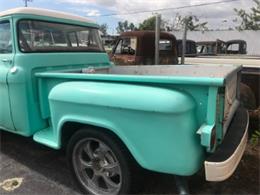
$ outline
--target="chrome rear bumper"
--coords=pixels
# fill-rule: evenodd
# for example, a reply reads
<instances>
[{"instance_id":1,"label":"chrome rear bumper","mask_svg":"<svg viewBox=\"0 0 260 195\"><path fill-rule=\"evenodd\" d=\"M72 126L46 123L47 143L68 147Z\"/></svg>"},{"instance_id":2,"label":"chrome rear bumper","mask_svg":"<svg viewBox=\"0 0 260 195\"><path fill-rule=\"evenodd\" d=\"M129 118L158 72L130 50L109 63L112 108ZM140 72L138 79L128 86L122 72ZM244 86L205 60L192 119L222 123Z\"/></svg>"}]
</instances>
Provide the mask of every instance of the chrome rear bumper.
<instances>
[{"instance_id":1,"label":"chrome rear bumper","mask_svg":"<svg viewBox=\"0 0 260 195\"><path fill-rule=\"evenodd\" d=\"M222 181L226 179L232 175L239 163L241 159L247 144L248 127L249 121L248 112L243 108L238 108L230 125L228 129L223 142L220 146L215 152L215 153L208 157L204 163L205 167L206 181Z\"/></svg>"}]
</instances>

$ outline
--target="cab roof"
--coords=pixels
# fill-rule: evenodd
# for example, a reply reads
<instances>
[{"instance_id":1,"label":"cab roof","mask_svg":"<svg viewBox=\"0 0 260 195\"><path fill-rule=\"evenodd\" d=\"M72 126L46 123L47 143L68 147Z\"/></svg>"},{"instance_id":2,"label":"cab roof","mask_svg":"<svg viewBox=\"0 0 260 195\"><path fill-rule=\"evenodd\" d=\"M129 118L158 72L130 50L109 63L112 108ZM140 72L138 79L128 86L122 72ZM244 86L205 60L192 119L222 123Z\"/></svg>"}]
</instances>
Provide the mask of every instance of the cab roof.
<instances>
[{"instance_id":1,"label":"cab roof","mask_svg":"<svg viewBox=\"0 0 260 195\"><path fill-rule=\"evenodd\" d=\"M27 14L41 16L45 16L49 17L65 19L72 20L89 23L95 23L95 22L87 18L80 16L67 13L53 10L44 9L40 8L24 7L19 7L21 8L16 8L0 12L0 17L12 15L21 14Z\"/></svg>"},{"instance_id":2,"label":"cab roof","mask_svg":"<svg viewBox=\"0 0 260 195\"><path fill-rule=\"evenodd\" d=\"M139 40L137 42L136 55L139 56L154 56L155 49L155 31L148 31L144 30L146 31L130 31L121 33L119 39L120 41L120 38L131 37L135 37ZM177 53L176 48L176 42L177 42L175 37L173 34L166 32L160 32L160 39L162 39L171 40L172 42L171 50L163 51L161 51L161 55L162 53L166 53L168 55L172 55L173 57Z\"/></svg>"}]
</instances>

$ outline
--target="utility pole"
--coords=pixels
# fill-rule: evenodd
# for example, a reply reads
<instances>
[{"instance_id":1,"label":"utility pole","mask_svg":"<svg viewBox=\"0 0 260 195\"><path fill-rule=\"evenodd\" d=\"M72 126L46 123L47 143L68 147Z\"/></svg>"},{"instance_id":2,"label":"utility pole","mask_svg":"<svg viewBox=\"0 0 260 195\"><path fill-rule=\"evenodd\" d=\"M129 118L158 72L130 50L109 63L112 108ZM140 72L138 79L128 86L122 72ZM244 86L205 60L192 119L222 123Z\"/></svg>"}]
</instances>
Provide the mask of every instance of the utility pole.
<instances>
[{"instance_id":1,"label":"utility pole","mask_svg":"<svg viewBox=\"0 0 260 195\"><path fill-rule=\"evenodd\" d=\"M184 22L184 30L182 42L182 53L181 60L181 64L185 64L185 59L186 49L186 45L187 35L188 25L189 17L185 17Z\"/></svg>"},{"instance_id":2,"label":"utility pole","mask_svg":"<svg viewBox=\"0 0 260 195\"><path fill-rule=\"evenodd\" d=\"M23 0L25 4L25 7L28 7L28 2L32 2L34 0Z\"/></svg>"},{"instance_id":3,"label":"utility pole","mask_svg":"<svg viewBox=\"0 0 260 195\"><path fill-rule=\"evenodd\" d=\"M160 33L161 15L157 13L155 17L156 17L155 28L155 65L158 65L159 63L159 49Z\"/></svg>"}]
</instances>

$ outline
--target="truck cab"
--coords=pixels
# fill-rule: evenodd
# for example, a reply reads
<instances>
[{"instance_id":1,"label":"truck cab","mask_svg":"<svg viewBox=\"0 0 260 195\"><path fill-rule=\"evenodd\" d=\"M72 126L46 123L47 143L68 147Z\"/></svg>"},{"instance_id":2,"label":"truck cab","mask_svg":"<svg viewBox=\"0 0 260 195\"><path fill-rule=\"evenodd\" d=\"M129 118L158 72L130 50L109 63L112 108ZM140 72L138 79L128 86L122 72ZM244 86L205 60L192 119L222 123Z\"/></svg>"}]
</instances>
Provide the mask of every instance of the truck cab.
<instances>
[{"instance_id":1,"label":"truck cab","mask_svg":"<svg viewBox=\"0 0 260 195\"><path fill-rule=\"evenodd\" d=\"M10 68L12 68L14 60L14 49L12 31L11 21L11 17L0 18L0 31L1 35L0 46L0 67L1 65L0 74L0 94L2 102L6 102L0 104L0 127L14 130L14 126L12 121L11 114L10 103L8 86L7 79Z\"/></svg>"},{"instance_id":2,"label":"truck cab","mask_svg":"<svg viewBox=\"0 0 260 195\"><path fill-rule=\"evenodd\" d=\"M118 65L149 65L154 64L155 42L155 31L132 31L130 32L125 32L121 34L118 38L114 47L112 51L111 57L111 61ZM170 33L164 32L160 33L159 47L160 55L159 60L160 58L159 64L178 64L177 47L177 41L174 35Z\"/></svg>"},{"instance_id":3,"label":"truck cab","mask_svg":"<svg viewBox=\"0 0 260 195\"><path fill-rule=\"evenodd\" d=\"M34 75L35 73L53 69L65 69L72 66L80 66L89 64L94 65L109 65L110 63L99 38L98 30L98 26L89 20L74 16L73 25L68 23L69 20L64 13L60 13L60 15L54 16L56 13L43 10L40 10L40 18L37 9L21 9L9 14L4 12L5 17L1 17L0 30L1 28L1 52L0 56L1 70L1 96L6 104L1 104L1 120L0 125L4 128L25 135L30 136L40 129L48 127L48 118L42 118L39 105L39 98L37 94L37 81ZM85 26L81 24L77 26L74 25L84 22Z\"/></svg>"},{"instance_id":4,"label":"truck cab","mask_svg":"<svg viewBox=\"0 0 260 195\"><path fill-rule=\"evenodd\" d=\"M242 40L230 40L226 42L226 54L237 54L235 55L243 54L247 54L247 45L246 41Z\"/></svg>"}]
</instances>

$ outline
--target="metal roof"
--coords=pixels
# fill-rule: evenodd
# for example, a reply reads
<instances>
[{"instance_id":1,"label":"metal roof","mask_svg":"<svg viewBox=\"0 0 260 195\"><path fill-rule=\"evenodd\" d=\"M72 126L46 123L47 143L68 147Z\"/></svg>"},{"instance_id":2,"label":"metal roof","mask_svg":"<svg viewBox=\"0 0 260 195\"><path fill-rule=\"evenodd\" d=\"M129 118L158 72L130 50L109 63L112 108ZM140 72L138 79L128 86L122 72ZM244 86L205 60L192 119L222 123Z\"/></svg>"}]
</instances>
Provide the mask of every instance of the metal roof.
<instances>
[{"instance_id":1,"label":"metal roof","mask_svg":"<svg viewBox=\"0 0 260 195\"><path fill-rule=\"evenodd\" d=\"M0 12L0 17L11 15L20 14L28 14L42 16L46 16L56 18L66 19L71 20L79 21L82 22L93 23L95 22L87 18L80 16L67 13L58 11L51 10L39 8L25 7L19 7L21 8L16 8Z\"/></svg>"}]
</instances>

